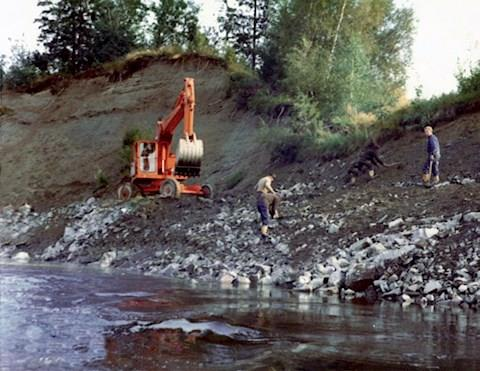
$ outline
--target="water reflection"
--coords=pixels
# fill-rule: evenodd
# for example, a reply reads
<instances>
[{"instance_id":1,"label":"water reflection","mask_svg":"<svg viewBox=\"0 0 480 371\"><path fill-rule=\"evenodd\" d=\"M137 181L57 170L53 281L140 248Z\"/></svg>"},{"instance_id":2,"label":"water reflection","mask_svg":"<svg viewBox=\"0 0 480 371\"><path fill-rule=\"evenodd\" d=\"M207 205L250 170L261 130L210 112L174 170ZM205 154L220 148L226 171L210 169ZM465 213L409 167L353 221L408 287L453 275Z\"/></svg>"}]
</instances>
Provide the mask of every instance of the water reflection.
<instances>
[{"instance_id":1,"label":"water reflection","mask_svg":"<svg viewBox=\"0 0 480 371\"><path fill-rule=\"evenodd\" d=\"M247 290L206 286L187 287L177 282L130 274L107 274L94 270L48 266L4 266L0 267L1 300L0 305L0 370L59 370L74 369L155 370L161 369L176 370L237 370L398 369L480 369L478 349L480 338L480 315L473 311L464 311L459 308L433 307L421 308L414 305L404 309L399 304L384 302L374 305L356 304L331 297L266 288Z\"/></svg>"}]
</instances>

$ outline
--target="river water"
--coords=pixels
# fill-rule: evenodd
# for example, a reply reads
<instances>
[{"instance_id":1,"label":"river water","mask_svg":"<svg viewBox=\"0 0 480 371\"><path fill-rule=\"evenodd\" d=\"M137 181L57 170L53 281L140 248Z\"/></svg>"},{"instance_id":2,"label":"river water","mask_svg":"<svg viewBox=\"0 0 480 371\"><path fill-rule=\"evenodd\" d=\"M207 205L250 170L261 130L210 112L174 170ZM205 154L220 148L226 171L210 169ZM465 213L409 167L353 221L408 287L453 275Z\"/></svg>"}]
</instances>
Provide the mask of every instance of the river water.
<instances>
[{"instance_id":1,"label":"river water","mask_svg":"<svg viewBox=\"0 0 480 371\"><path fill-rule=\"evenodd\" d=\"M397 303L368 304L360 302L342 302L337 299L273 289L222 288L218 286L187 286L179 282L128 273L103 271L69 266L1 264L0 269L0 370L286 370L319 370L326 369L359 370L449 369L460 370L480 369L480 314L473 311L447 307L421 308L414 306L403 308Z\"/></svg>"}]
</instances>

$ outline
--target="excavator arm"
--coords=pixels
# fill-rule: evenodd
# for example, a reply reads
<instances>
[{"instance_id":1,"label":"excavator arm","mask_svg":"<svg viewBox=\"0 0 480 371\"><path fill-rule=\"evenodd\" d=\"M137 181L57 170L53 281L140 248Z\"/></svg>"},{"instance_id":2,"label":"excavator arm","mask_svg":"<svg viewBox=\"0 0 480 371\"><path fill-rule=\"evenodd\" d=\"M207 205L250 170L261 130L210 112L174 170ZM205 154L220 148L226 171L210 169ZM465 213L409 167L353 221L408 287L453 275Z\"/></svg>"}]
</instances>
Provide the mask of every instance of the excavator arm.
<instances>
[{"instance_id":1,"label":"excavator arm","mask_svg":"<svg viewBox=\"0 0 480 371\"><path fill-rule=\"evenodd\" d=\"M172 172L168 164L175 159L175 165L174 174L181 176L198 176L200 172L201 161L203 156L203 142L197 139L193 129L194 123L195 95L194 82L193 78L184 78L184 88L180 93L177 99L173 110L165 119L157 122L156 133L155 140L158 142L160 165L161 172ZM171 146L174 133L176 129L182 120L184 121L183 137L179 141L176 156L171 150Z\"/></svg>"},{"instance_id":2,"label":"excavator arm","mask_svg":"<svg viewBox=\"0 0 480 371\"><path fill-rule=\"evenodd\" d=\"M186 138L193 140L194 134L193 128L194 116L195 101L194 80L191 78L184 78L184 88L180 93L177 99L173 110L165 119L157 122L156 139L158 141L171 141L174 133L181 120L184 119L184 134Z\"/></svg>"}]
</instances>

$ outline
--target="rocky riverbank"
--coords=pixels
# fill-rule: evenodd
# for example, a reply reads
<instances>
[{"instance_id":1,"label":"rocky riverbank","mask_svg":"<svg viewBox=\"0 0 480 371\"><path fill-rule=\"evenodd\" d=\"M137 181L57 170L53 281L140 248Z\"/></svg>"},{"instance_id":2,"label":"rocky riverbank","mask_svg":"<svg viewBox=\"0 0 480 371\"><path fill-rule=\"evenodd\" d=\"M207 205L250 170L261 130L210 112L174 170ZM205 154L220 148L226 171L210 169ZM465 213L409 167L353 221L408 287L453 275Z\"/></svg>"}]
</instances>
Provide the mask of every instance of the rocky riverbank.
<instances>
[{"instance_id":1,"label":"rocky riverbank","mask_svg":"<svg viewBox=\"0 0 480 371\"><path fill-rule=\"evenodd\" d=\"M240 197L228 196L215 200L185 198L179 201L163 200L155 198L135 199L126 203L93 198L38 214L28 204L20 208L5 207L0 210L0 253L2 257L25 261L60 261L136 270L149 274L176 277L200 284L205 281L217 281L223 286L254 287L272 285L318 294L338 294L350 298L367 295L371 299L399 300L404 305L456 304L474 306L480 306L480 211L467 208L460 202L444 215L426 215L425 211L404 210L397 204L408 198L408 204L422 208L423 202L435 192L437 197L444 197L443 192L461 194L467 199L479 191L479 184L474 181L463 184L451 181L435 190L427 190L397 185L398 193L390 188L375 197L363 192L315 183L296 183L281 191L284 200L282 206L283 218L274 221L269 240L261 239L258 232L258 219L253 196Z\"/></svg>"}]
</instances>

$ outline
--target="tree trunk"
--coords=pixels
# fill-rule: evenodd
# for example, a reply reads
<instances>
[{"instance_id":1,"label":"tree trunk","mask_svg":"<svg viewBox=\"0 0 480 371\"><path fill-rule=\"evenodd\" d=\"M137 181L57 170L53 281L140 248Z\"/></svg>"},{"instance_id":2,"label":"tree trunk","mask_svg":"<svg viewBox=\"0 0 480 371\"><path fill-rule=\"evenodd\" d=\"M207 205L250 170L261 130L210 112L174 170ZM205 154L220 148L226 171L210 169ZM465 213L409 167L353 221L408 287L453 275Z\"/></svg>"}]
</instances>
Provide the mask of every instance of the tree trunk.
<instances>
[{"instance_id":1,"label":"tree trunk","mask_svg":"<svg viewBox=\"0 0 480 371\"><path fill-rule=\"evenodd\" d=\"M253 27L252 47L252 61L251 66L252 64L252 70L255 70L256 62L256 54L257 24L257 0L254 0L254 8Z\"/></svg>"},{"instance_id":2,"label":"tree trunk","mask_svg":"<svg viewBox=\"0 0 480 371\"><path fill-rule=\"evenodd\" d=\"M339 19L337 25L331 50L329 57L328 66L328 74L327 79L329 75L332 67L333 59L334 54L338 37L343 19L347 0L344 0L341 11Z\"/></svg>"}]
</instances>

